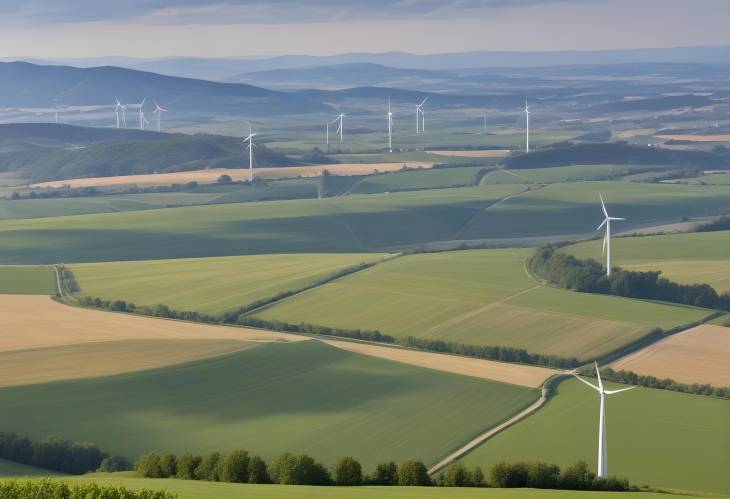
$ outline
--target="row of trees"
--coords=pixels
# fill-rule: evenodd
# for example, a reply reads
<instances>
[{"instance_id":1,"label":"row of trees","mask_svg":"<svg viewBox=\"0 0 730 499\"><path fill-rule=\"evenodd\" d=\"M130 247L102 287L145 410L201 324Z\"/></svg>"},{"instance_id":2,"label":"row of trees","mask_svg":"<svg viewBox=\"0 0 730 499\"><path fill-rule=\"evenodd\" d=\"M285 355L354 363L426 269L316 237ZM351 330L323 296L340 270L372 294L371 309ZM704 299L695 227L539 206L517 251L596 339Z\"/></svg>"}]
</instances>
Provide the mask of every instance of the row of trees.
<instances>
[{"instance_id":1,"label":"row of trees","mask_svg":"<svg viewBox=\"0 0 730 499\"><path fill-rule=\"evenodd\" d=\"M585 462L580 461L562 471L559 466L540 462L517 462L513 463L501 462L494 465L490 472L490 484L495 487L506 488L528 487L532 488L605 491L627 491L631 489L627 480L614 477L599 478L590 470Z\"/></svg>"},{"instance_id":2,"label":"row of trees","mask_svg":"<svg viewBox=\"0 0 730 499\"><path fill-rule=\"evenodd\" d=\"M142 476L150 478L173 478L238 483L272 483L294 485L328 485L351 486L366 484L381 485L415 485L426 486L432 484L425 465L419 461L406 461L397 466L393 461L377 465L372 475L364 476L361 464L352 457L343 457L337 461L331 471L321 463L306 454L297 454L286 452L271 461L269 465L259 456L251 455L245 450L238 449L224 454L214 452L203 455L184 454L179 456L169 453L161 454L151 453L140 457L135 467ZM480 471L478 475L483 481L483 476Z\"/></svg>"},{"instance_id":3,"label":"row of trees","mask_svg":"<svg viewBox=\"0 0 730 499\"><path fill-rule=\"evenodd\" d=\"M687 384L678 382L669 378L660 379L650 375L644 375L638 374L632 371L624 370L617 371L609 367L601 368L601 376L605 380L626 384L635 385L651 388L668 390L699 395L711 396L719 398L730 399L730 387L715 387L709 384ZM587 366L580 370L582 374L586 376L596 376L592 366Z\"/></svg>"},{"instance_id":4,"label":"row of trees","mask_svg":"<svg viewBox=\"0 0 730 499\"><path fill-rule=\"evenodd\" d=\"M93 498L116 499L173 499L177 496L165 491L156 491L148 489L131 490L121 486L101 485L94 483L77 484L73 485L57 480L42 479L40 480L12 480L0 481L0 496L4 499L26 499L30 498L45 499L86 499Z\"/></svg>"},{"instance_id":5,"label":"row of trees","mask_svg":"<svg viewBox=\"0 0 730 499\"><path fill-rule=\"evenodd\" d=\"M704 232L721 231L730 230L730 216L726 215L709 222L698 225L695 229L696 232Z\"/></svg>"},{"instance_id":6,"label":"row of trees","mask_svg":"<svg viewBox=\"0 0 730 499\"><path fill-rule=\"evenodd\" d=\"M54 436L50 436L41 441L33 441L25 437L20 437L14 433L2 432L0 436L0 457L9 460L20 463L44 468L70 474L81 474L101 468L106 471L119 471L131 469L131 464L125 458L118 456L111 457L102 451L94 444L74 442Z\"/></svg>"},{"instance_id":7,"label":"row of trees","mask_svg":"<svg viewBox=\"0 0 730 499\"><path fill-rule=\"evenodd\" d=\"M730 293L718 294L715 289L707 284L695 284L689 285L676 283L660 276L661 271L628 271L617 267L613 269L611 276L606 276L604 266L595 260L578 258L558 251L559 245L547 245L538 249L529 261L528 266L532 272L555 285L581 292L598 293L635 298L657 300L722 310L730 310Z\"/></svg>"}]
</instances>

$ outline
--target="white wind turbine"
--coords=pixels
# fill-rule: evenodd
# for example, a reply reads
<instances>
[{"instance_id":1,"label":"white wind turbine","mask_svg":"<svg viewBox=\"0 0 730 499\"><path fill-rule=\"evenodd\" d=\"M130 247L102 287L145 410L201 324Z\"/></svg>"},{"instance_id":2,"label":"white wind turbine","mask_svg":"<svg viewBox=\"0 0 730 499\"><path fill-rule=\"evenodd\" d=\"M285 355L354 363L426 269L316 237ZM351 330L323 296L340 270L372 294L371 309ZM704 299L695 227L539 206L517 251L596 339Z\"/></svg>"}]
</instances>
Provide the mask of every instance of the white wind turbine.
<instances>
[{"instance_id":1,"label":"white wind turbine","mask_svg":"<svg viewBox=\"0 0 730 499\"><path fill-rule=\"evenodd\" d=\"M529 107L526 99L525 101L525 106L524 110L526 121L526 152L529 152L529 144L530 146L529 139Z\"/></svg>"},{"instance_id":2,"label":"white wind turbine","mask_svg":"<svg viewBox=\"0 0 730 499\"><path fill-rule=\"evenodd\" d=\"M145 117L143 109L144 104L146 100L145 96L139 106L139 124L140 130L144 130L145 124L149 124L149 122Z\"/></svg>"},{"instance_id":3,"label":"white wind turbine","mask_svg":"<svg viewBox=\"0 0 730 499\"><path fill-rule=\"evenodd\" d=\"M340 142L343 142L343 119L347 116L343 113L341 111L338 117L333 121L339 121L337 132L338 133L340 138Z\"/></svg>"},{"instance_id":4,"label":"white wind turbine","mask_svg":"<svg viewBox=\"0 0 730 499\"><path fill-rule=\"evenodd\" d=\"M598 477L606 477L608 474L607 459L606 436L605 407L605 396L614 394L636 388L633 386L616 390L606 390L605 391L597 364L595 363L596 372L599 385L598 387L574 374L575 377L587 385L599 392L600 396L599 432L598 455Z\"/></svg>"},{"instance_id":5,"label":"white wind turbine","mask_svg":"<svg viewBox=\"0 0 730 499\"><path fill-rule=\"evenodd\" d=\"M483 132L486 136L487 132L487 113L485 112L483 112L483 124L484 132Z\"/></svg>"},{"instance_id":6,"label":"white wind turbine","mask_svg":"<svg viewBox=\"0 0 730 499\"><path fill-rule=\"evenodd\" d=\"M159 106L159 105L156 101L152 101L154 102L156 107L153 113L157 116L156 117L157 132L161 132L161 116L163 112L168 112L168 110Z\"/></svg>"},{"instance_id":7,"label":"white wind turbine","mask_svg":"<svg viewBox=\"0 0 730 499\"><path fill-rule=\"evenodd\" d=\"M421 103L416 105L416 133L418 134L420 130L425 132L425 115L423 107L429 97L425 97Z\"/></svg>"},{"instance_id":8,"label":"white wind turbine","mask_svg":"<svg viewBox=\"0 0 730 499\"><path fill-rule=\"evenodd\" d=\"M393 118L393 114L391 110L391 106L390 97L388 100L388 110L387 114L388 124L389 146L389 152L393 153L392 148L392 132Z\"/></svg>"},{"instance_id":9,"label":"white wind turbine","mask_svg":"<svg viewBox=\"0 0 730 499\"><path fill-rule=\"evenodd\" d=\"M116 100L115 106L116 124L116 128L119 129L122 121L126 129L126 117L125 110L126 112L126 107L122 105L120 101L115 96L115 102ZM120 123L120 113L121 112L122 120Z\"/></svg>"},{"instance_id":10,"label":"white wind turbine","mask_svg":"<svg viewBox=\"0 0 730 499\"><path fill-rule=\"evenodd\" d=\"M249 153L249 170L250 174L249 177L249 181L252 182L253 180L253 156L254 158L253 150L255 146L252 138L258 134L252 132L252 127L249 122L249 135L243 139L243 143L248 142L247 149Z\"/></svg>"},{"instance_id":11,"label":"white wind turbine","mask_svg":"<svg viewBox=\"0 0 730 499\"><path fill-rule=\"evenodd\" d=\"M606 275L611 276L611 221L622 221L627 220L624 218L610 217L608 213L601 194L599 192L599 197L601 201L602 210L605 218L601 224L597 227L596 231L600 230L605 224L606 230L603 242L603 252L606 256Z\"/></svg>"}]
</instances>

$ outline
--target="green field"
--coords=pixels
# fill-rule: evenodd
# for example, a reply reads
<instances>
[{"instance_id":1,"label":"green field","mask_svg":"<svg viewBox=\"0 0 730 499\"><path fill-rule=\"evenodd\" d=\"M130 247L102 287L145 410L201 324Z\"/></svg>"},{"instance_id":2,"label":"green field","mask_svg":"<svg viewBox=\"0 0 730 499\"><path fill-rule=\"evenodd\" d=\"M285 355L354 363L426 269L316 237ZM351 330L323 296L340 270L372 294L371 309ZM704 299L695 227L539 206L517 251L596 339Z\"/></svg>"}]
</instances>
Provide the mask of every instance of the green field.
<instances>
[{"instance_id":1,"label":"green field","mask_svg":"<svg viewBox=\"0 0 730 499\"><path fill-rule=\"evenodd\" d=\"M282 292L301 289L330 276L339 270L366 262L373 262L386 255L368 254L305 254L259 255L189 259L79 264L71 266L82 295L112 300L121 299L140 305L165 304L179 311L197 311L210 314L217 314L265 299L271 298Z\"/></svg>"},{"instance_id":2,"label":"green field","mask_svg":"<svg viewBox=\"0 0 730 499\"><path fill-rule=\"evenodd\" d=\"M510 346L524 348L531 352L591 359L616 349L646 334L653 327L669 328L699 320L709 314L707 310L574 292L540 285L526 274L523 264L533 250L513 249L498 249L410 255L382 263L373 268L329 283L303 294L285 300L254 314L258 317L295 323L304 322L335 327L373 329L400 337L413 336L454 341L470 344Z\"/></svg>"},{"instance_id":3,"label":"green field","mask_svg":"<svg viewBox=\"0 0 730 499\"><path fill-rule=\"evenodd\" d=\"M632 484L712 492L730 492L730 418L730 401L668 391L639 388L632 391L608 397L606 406L609 473L628 478ZM596 465L599 398L595 392L575 379L559 384L557 395L535 414L494 438L463 459L464 464L488 467L501 460L540 460L567 466L578 460L585 460L594 471Z\"/></svg>"},{"instance_id":4,"label":"green field","mask_svg":"<svg viewBox=\"0 0 730 499\"><path fill-rule=\"evenodd\" d=\"M507 170L509 169L494 170L483 177L482 184L543 183L554 183L609 179L637 172L648 170L656 170L661 168L655 165L641 166L609 164L598 164L594 165L576 165L545 168L521 169Z\"/></svg>"},{"instance_id":5,"label":"green field","mask_svg":"<svg viewBox=\"0 0 730 499\"><path fill-rule=\"evenodd\" d=\"M730 173L719 173L715 174L710 174L701 176L696 179L692 179L687 182L694 183L702 184L719 185L730 185Z\"/></svg>"},{"instance_id":6,"label":"green field","mask_svg":"<svg viewBox=\"0 0 730 499\"><path fill-rule=\"evenodd\" d=\"M458 186L473 185L476 181L482 168L476 167L456 167L428 170L420 170L388 173L368 176L363 178L349 191L354 194L369 194L396 191L443 188Z\"/></svg>"},{"instance_id":7,"label":"green field","mask_svg":"<svg viewBox=\"0 0 730 499\"><path fill-rule=\"evenodd\" d=\"M730 231L719 231L650 236L613 238L612 243L612 263L627 269L644 271L659 270L669 279L688 284L701 283L711 284L718 292L730 291ZM602 257L602 241L589 241L561 249L580 258L593 258L600 261Z\"/></svg>"},{"instance_id":8,"label":"green field","mask_svg":"<svg viewBox=\"0 0 730 499\"><path fill-rule=\"evenodd\" d=\"M47 476L61 476L63 473L27 465L21 464L16 462L3 459L0 459L0 478L11 477L24 477Z\"/></svg>"},{"instance_id":9,"label":"green field","mask_svg":"<svg viewBox=\"0 0 730 499\"><path fill-rule=\"evenodd\" d=\"M56 293L56 278L55 273L52 268L43 266L29 266L21 265L19 266L0 266L0 294L28 294L51 295Z\"/></svg>"},{"instance_id":10,"label":"green field","mask_svg":"<svg viewBox=\"0 0 730 499\"><path fill-rule=\"evenodd\" d=\"M329 465L343 455L355 455L369 471L378 461L414 458L433 463L474 436L519 411L537 398L537 390L440 372L353 354L315 341L288 344L263 344L234 354L187 364L115 376L0 389L0 417L5 431L14 431L38 440L51 434L77 441L92 441L108 452L125 455L132 458L149 451L202 452L243 447L270 459L287 450L310 453Z\"/></svg>"},{"instance_id":11,"label":"green field","mask_svg":"<svg viewBox=\"0 0 730 499\"><path fill-rule=\"evenodd\" d=\"M124 473L115 474L96 474L79 477L64 477L64 481L75 483L92 481L106 485L121 485L131 489L142 489L165 490L179 495L180 499L285 499L438 499L442 498L455 499L594 499L609 498L614 499L618 495L623 499L666 499L666 494L641 492L631 493L610 493L523 489L493 489L417 487L378 487L374 486L340 487L238 484L169 479L147 479L128 476Z\"/></svg>"}]
</instances>

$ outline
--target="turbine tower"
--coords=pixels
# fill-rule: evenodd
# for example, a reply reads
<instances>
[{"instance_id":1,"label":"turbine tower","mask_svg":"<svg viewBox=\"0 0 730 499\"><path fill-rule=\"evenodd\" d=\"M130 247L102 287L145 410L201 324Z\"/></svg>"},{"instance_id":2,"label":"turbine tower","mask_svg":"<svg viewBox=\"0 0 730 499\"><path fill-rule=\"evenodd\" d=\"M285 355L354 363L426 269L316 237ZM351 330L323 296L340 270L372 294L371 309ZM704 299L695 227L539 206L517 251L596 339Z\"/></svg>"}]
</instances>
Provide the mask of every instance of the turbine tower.
<instances>
[{"instance_id":1,"label":"turbine tower","mask_svg":"<svg viewBox=\"0 0 730 499\"><path fill-rule=\"evenodd\" d=\"M161 116L163 112L168 112L168 110L159 106L159 105L156 101L152 101L154 102L156 107L154 111L154 113L156 116L157 132L161 132Z\"/></svg>"},{"instance_id":2,"label":"turbine tower","mask_svg":"<svg viewBox=\"0 0 730 499\"><path fill-rule=\"evenodd\" d=\"M392 148L392 130L393 118L393 114L391 110L391 106L390 97L388 100L388 110L387 114L388 124L389 146L389 152L393 153Z\"/></svg>"},{"instance_id":3,"label":"turbine tower","mask_svg":"<svg viewBox=\"0 0 730 499\"><path fill-rule=\"evenodd\" d=\"M428 99L426 96L421 103L416 105L416 132L418 135L419 131L425 131L425 114L423 108L424 105Z\"/></svg>"},{"instance_id":4,"label":"turbine tower","mask_svg":"<svg viewBox=\"0 0 730 499\"><path fill-rule=\"evenodd\" d=\"M609 215L606 208L601 194L599 192L599 197L601 201L602 210L605 218L601 224L597 227L596 231L600 230L605 224L606 228L603 244L603 252L606 256L606 275L610 277L611 273L611 221L622 221L626 220L625 218L611 217Z\"/></svg>"},{"instance_id":5,"label":"turbine tower","mask_svg":"<svg viewBox=\"0 0 730 499\"><path fill-rule=\"evenodd\" d=\"M524 110L526 121L526 152L529 152L529 107L526 99L525 102L525 106Z\"/></svg>"},{"instance_id":6,"label":"turbine tower","mask_svg":"<svg viewBox=\"0 0 730 499\"><path fill-rule=\"evenodd\" d=\"M485 112L483 112L483 123L484 133L486 136L487 132L487 113Z\"/></svg>"},{"instance_id":7,"label":"turbine tower","mask_svg":"<svg viewBox=\"0 0 730 499\"><path fill-rule=\"evenodd\" d=\"M143 110L143 107L146 100L146 98L143 98L143 101L140 103L139 108L139 124L140 130L144 130L145 128L144 129L145 124L149 124L149 121L145 118Z\"/></svg>"},{"instance_id":8,"label":"turbine tower","mask_svg":"<svg viewBox=\"0 0 730 499\"><path fill-rule=\"evenodd\" d=\"M608 477L606 438L605 405L605 396L633 389L636 386L615 390L605 390L601 378L597 363L595 363L596 372L599 385L598 387L574 374L575 377L587 385L599 392L600 396L599 432L598 453L598 477Z\"/></svg>"},{"instance_id":9,"label":"turbine tower","mask_svg":"<svg viewBox=\"0 0 730 499\"><path fill-rule=\"evenodd\" d=\"M126 128L126 116L125 112L127 108L121 104L119 100L115 96L116 105L115 103L116 124L116 128L119 129L120 127L120 112L121 110L122 121L124 125L124 128Z\"/></svg>"},{"instance_id":10,"label":"turbine tower","mask_svg":"<svg viewBox=\"0 0 730 499\"><path fill-rule=\"evenodd\" d=\"M336 120L334 121L339 121L338 130L337 128L337 133L339 133L340 141L341 142L343 142L343 118L347 116L343 113L340 113Z\"/></svg>"},{"instance_id":11,"label":"turbine tower","mask_svg":"<svg viewBox=\"0 0 730 499\"><path fill-rule=\"evenodd\" d=\"M249 123L249 135L243 139L243 143L248 142L247 149L249 153L249 170L250 174L249 177L249 181L252 182L253 180L253 150L255 146L252 138L258 134L252 132L252 127Z\"/></svg>"}]
</instances>

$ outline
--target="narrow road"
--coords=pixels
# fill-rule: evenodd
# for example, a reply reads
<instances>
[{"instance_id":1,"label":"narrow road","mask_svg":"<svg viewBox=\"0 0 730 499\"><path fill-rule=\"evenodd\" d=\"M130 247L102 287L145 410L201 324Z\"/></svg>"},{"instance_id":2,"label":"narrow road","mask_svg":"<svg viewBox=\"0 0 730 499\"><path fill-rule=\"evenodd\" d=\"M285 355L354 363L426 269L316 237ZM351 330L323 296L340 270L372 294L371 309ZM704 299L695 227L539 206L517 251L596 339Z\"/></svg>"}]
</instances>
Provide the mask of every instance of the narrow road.
<instances>
[{"instance_id":1,"label":"narrow road","mask_svg":"<svg viewBox=\"0 0 730 499\"><path fill-rule=\"evenodd\" d=\"M542 388L540 398L531 405L508 420L480 435L469 442L437 463L428 470L429 475L432 475L473 450L484 443L495 435L508 428L540 408L547 401L547 388Z\"/></svg>"}]
</instances>

